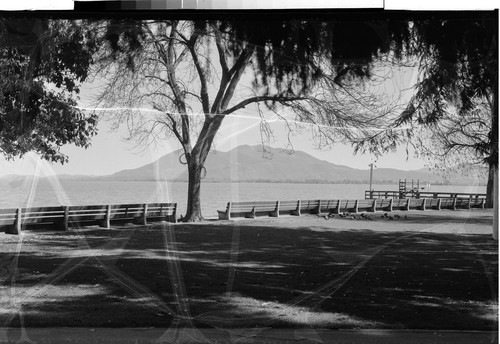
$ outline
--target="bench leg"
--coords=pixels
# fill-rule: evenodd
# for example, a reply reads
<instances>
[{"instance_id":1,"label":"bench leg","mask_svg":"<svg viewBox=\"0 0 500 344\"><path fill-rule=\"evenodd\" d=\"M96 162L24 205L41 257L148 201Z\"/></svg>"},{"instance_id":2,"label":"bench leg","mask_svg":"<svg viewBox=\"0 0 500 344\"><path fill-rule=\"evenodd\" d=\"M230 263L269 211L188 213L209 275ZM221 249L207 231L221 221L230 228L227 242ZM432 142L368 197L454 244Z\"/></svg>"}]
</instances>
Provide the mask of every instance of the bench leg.
<instances>
[{"instance_id":1,"label":"bench leg","mask_svg":"<svg viewBox=\"0 0 500 344\"><path fill-rule=\"evenodd\" d=\"M218 211L218 216L219 220L229 220L229 213L227 212Z\"/></svg>"},{"instance_id":2,"label":"bench leg","mask_svg":"<svg viewBox=\"0 0 500 344\"><path fill-rule=\"evenodd\" d=\"M22 229L21 226L21 210L19 207L16 211L16 215L15 219L14 224L8 227L7 228L5 232L5 233L10 234L17 234L17 235L21 234Z\"/></svg>"}]
</instances>

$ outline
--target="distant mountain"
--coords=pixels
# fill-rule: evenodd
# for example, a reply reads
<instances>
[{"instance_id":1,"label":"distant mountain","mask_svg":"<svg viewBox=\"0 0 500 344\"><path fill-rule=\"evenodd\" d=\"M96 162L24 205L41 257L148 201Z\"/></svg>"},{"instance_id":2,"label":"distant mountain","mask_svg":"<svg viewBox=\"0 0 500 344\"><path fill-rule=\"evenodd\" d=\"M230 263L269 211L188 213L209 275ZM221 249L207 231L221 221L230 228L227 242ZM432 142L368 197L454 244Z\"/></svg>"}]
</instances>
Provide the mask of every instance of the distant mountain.
<instances>
[{"instance_id":1,"label":"distant mountain","mask_svg":"<svg viewBox=\"0 0 500 344\"><path fill-rule=\"evenodd\" d=\"M292 152L281 149L266 147L264 153L262 145L253 146L243 145L227 152L213 151L207 157L205 181L219 182L226 181L283 182L346 183L369 183L369 169L360 170L318 159L306 153L299 151ZM106 180L145 181L159 180L180 181L187 181L187 167L179 162L183 159L181 151L175 151L162 157L154 162L135 169L123 170L111 175L97 178ZM375 168L373 176L373 183L397 183L399 179L419 180L423 183L429 182L433 184L468 184L474 182L473 178L457 176L447 180L424 169L409 171L385 168Z\"/></svg>"}]
</instances>

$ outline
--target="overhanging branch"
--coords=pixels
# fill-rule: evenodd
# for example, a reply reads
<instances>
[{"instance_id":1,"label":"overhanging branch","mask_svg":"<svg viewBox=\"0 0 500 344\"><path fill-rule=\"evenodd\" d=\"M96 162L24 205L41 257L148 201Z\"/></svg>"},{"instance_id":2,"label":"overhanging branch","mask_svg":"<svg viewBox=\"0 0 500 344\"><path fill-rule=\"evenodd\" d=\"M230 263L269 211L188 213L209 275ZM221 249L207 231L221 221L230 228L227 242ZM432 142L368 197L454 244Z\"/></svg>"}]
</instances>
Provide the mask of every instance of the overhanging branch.
<instances>
[{"instance_id":1,"label":"overhanging branch","mask_svg":"<svg viewBox=\"0 0 500 344\"><path fill-rule=\"evenodd\" d=\"M272 101L282 103L286 103L296 101L306 100L309 98L303 97L290 97L270 96L257 96L255 97L247 98L236 105L222 112L222 115L227 115L232 113L240 109L241 109L250 104L265 101Z\"/></svg>"}]
</instances>

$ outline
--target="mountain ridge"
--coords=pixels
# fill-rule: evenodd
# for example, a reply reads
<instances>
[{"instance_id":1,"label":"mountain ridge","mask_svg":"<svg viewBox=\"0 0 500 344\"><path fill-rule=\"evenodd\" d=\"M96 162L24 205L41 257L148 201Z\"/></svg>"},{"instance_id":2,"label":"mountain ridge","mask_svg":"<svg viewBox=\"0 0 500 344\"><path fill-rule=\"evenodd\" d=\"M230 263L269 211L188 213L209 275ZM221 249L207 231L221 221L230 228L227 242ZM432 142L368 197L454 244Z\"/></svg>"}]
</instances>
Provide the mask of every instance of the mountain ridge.
<instances>
[{"instance_id":1,"label":"mountain ridge","mask_svg":"<svg viewBox=\"0 0 500 344\"><path fill-rule=\"evenodd\" d=\"M206 162L206 174L203 181L216 182L287 182L310 183L369 183L369 169L358 169L322 160L302 151L293 151L270 147L242 145L225 152L215 150L210 152ZM106 177L103 179L122 180L154 180L187 181L187 168L179 162L181 151L175 151L165 155L153 162L134 169L122 170ZM429 172L427 168L407 171L389 168L375 168L373 176L373 183L397 183L399 179L418 180L435 184L448 184L453 183L468 184L475 178L460 176L455 176L451 179L447 179L439 175Z\"/></svg>"},{"instance_id":2,"label":"mountain ridge","mask_svg":"<svg viewBox=\"0 0 500 344\"><path fill-rule=\"evenodd\" d=\"M348 184L369 183L370 175L370 169L358 169L343 165L334 164L328 161L319 159L305 152L299 150L295 151L259 145L255 146L243 145L224 152L214 150L210 152L205 165L206 171L203 181L210 182L265 182L278 183L282 182L295 183L343 183ZM61 180L108 181L187 181L187 167L181 163L182 151L178 150L167 154L148 164L135 168L125 169L109 175L100 176L72 175L66 174L55 176ZM409 182L420 180L420 183L468 185L478 184L478 178L457 175L447 179L440 175L430 172L428 168L407 171L389 168L375 168L373 172L373 184L397 184L400 179L405 179ZM486 183L486 178L479 178L481 185ZM10 179L16 177L11 175Z\"/></svg>"}]
</instances>

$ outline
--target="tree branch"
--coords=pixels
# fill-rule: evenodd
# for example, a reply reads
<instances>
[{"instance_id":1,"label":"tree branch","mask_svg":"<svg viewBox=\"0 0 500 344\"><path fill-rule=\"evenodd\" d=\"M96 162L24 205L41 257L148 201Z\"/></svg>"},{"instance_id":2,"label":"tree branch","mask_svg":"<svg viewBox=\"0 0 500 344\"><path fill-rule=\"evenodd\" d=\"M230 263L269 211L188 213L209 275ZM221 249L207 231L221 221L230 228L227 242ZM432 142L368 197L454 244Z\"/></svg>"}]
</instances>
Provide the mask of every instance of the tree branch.
<instances>
[{"instance_id":1,"label":"tree branch","mask_svg":"<svg viewBox=\"0 0 500 344\"><path fill-rule=\"evenodd\" d=\"M202 67L197 53L195 48L196 42L199 36L199 32L195 31L191 37L188 42L188 47L190 52L200 80L200 95L202 103L203 112L207 115L210 113L210 104L208 92L207 87L207 81L206 77L205 72Z\"/></svg>"},{"instance_id":2,"label":"tree branch","mask_svg":"<svg viewBox=\"0 0 500 344\"><path fill-rule=\"evenodd\" d=\"M242 101L236 105L222 112L222 115L227 115L232 113L252 103L256 103L264 101L274 101L282 103L286 103L295 101L299 101L308 99L310 98L304 97L291 97L269 96L256 96L254 97L248 98Z\"/></svg>"},{"instance_id":3,"label":"tree branch","mask_svg":"<svg viewBox=\"0 0 500 344\"><path fill-rule=\"evenodd\" d=\"M219 109L220 111L225 112L229 103L232 98L235 91L237 85L249 61L255 50L255 47L251 46L247 46L243 51L236 62L230 70L229 73L230 80L221 102Z\"/></svg>"}]
</instances>

